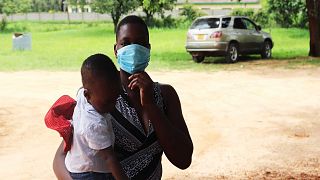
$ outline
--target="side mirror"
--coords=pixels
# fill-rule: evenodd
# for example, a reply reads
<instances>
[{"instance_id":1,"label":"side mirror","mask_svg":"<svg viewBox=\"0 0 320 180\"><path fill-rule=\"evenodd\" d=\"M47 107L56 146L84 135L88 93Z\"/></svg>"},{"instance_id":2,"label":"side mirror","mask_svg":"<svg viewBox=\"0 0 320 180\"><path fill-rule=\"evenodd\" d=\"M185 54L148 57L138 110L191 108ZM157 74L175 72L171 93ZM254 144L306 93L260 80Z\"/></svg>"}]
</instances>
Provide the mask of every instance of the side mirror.
<instances>
[{"instance_id":1,"label":"side mirror","mask_svg":"<svg viewBox=\"0 0 320 180\"><path fill-rule=\"evenodd\" d=\"M261 26L259 25L257 25L256 29L258 30L256 31L261 31Z\"/></svg>"}]
</instances>

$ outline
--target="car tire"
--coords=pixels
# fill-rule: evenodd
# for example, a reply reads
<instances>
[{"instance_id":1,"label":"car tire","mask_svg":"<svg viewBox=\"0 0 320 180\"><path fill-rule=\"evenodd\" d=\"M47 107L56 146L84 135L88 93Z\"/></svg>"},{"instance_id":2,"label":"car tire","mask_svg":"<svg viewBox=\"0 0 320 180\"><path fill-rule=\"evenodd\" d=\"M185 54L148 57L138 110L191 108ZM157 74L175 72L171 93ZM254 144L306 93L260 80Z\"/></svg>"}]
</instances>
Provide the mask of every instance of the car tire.
<instances>
[{"instance_id":1,"label":"car tire","mask_svg":"<svg viewBox=\"0 0 320 180\"><path fill-rule=\"evenodd\" d=\"M235 43L230 43L228 47L226 56L225 59L226 57L226 62L229 63L233 63L237 62L239 56L238 45Z\"/></svg>"},{"instance_id":2,"label":"car tire","mask_svg":"<svg viewBox=\"0 0 320 180\"><path fill-rule=\"evenodd\" d=\"M199 63L203 61L204 61L205 57L206 56L192 56L194 62Z\"/></svg>"},{"instance_id":3,"label":"car tire","mask_svg":"<svg viewBox=\"0 0 320 180\"><path fill-rule=\"evenodd\" d=\"M272 45L270 41L265 41L263 45L262 52L261 50L261 55L262 59L267 59L271 58L272 54Z\"/></svg>"}]
</instances>

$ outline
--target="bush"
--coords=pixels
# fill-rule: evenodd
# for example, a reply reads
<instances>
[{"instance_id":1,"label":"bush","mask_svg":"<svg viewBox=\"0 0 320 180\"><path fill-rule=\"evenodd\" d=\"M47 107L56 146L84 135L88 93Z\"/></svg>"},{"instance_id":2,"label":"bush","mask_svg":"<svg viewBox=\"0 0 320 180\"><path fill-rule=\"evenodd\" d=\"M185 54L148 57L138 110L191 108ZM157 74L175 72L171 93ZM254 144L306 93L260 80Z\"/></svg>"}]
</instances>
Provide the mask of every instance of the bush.
<instances>
[{"instance_id":1,"label":"bush","mask_svg":"<svg viewBox=\"0 0 320 180\"><path fill-rule=\"evenodd\" d=\"M245 16L251 19L253 19L254 14L254 10L252 8L244 9L237 8L235 9L231 12L231 15L236 16Z\"/></svg>"},{"instance_id":2,"label":"bush","mask_svg":"<svg viewBox=\"0 0 320 180\"><path fill-rule=\"evenodd\" d=\"M304 17L302 16L307 16L306 11L306 4L304 0L268 0L268 10L273 16L276 22L276 23L282 27L288 28L293 27L306 26L306 22Z\"/></svg>"},{"instance_id":3,"label":"bush","mask_svg":"<svg viewBox=\"0 0 320 180\"><path fill-rule=\"evenodd\" d=\"M162 16L161 19L152 18L149 22L148 27L165 28L176 28L177 26L177 20L171 17L173 16L169 15L167 16ZM145 17L141 17L144 19L145 21Z\"/></svg>"},{"instance_id":4,"label":"bush","mask_svg":"<svg viewBox=\"0 0 320 180\"><path fill-rule=\"evenodd\" d=\"M255 9L250 8L248 9L234 9L231 14L231 15L238 16L245 16L254 21L255 23L260 25L264 27L270 27L272 22L272 19L270 15L266 10L262 9L260 9L256 11L253 10Z\"/></svg>"},{"instance_id":5,"label":"bush","mask_svg":"<svg viewBox=\"0 0 320 180\"><path fill-rule=\"evenodd\" d=\"M271 21L272 21L269 14L266 10L261 9L257 11L256 11L253 16L253 21L254 21L258 24L264 27L270 27L271 25Z\"/></svg>"},{"instance_id":6,"label":"bush","mask_svg":"<svg viewBox=\"0 0 320 180\"><path fill-rule=\"evenodd\" d=\"M3 17L0 24L0 31L4 31L5 30L7 25L7 21L5 17Z\"/></svg>"},{"instance_id":7,"label":"bush","mask_svg":"<svg viewBox=\"0 0 320 180\"><path fill-rule=\"evenodd\" d=\"M190 22L190 23L196 19L196 18L204 15L205 14L201 12L194 8L193 7L191 4L187 4L183 6L182 11L180 14L180 15L185 17L185 21Z\"/></svg>"},{"instance_id":8,"label":"bush","mask_svg":"<svg viewBox=\"0 0 320 180\"><path fill-rule=\"evenodd\" d=\"M302 11L300 11L296 19L293 24L294 27L303 28L308 28L308 18L306 6L305 6Z\"/></svg>"}]
</instances>

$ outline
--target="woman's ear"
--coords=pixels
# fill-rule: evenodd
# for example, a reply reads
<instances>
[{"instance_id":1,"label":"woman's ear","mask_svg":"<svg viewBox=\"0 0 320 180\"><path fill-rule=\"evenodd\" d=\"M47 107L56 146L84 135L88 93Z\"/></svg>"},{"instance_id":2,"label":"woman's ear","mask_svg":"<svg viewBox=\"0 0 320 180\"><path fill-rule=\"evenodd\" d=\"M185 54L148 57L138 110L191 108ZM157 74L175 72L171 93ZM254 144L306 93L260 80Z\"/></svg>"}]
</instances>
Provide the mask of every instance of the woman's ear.
<instances>
[{"instance_id":1,"label":"woman's ear","mask_svg":"<svg viewBox=\"0 0 320 180\"><path fill-rule=\"evenodd\" d=\"M88 102L90 99L90 94L88 90L89 89L84 89L84 95L86 98Z\"/></svg>"},{"instance_id":2,"label":"woman's ear","mask_svg":"<svg viewBox=\"0 0 320 180\"><path fill-rule=\"evenodd\" d=\"M117 49L116 48L117 44L114 44L114 52L116 59L117 57Z\"/></svg>"}]
</instances>

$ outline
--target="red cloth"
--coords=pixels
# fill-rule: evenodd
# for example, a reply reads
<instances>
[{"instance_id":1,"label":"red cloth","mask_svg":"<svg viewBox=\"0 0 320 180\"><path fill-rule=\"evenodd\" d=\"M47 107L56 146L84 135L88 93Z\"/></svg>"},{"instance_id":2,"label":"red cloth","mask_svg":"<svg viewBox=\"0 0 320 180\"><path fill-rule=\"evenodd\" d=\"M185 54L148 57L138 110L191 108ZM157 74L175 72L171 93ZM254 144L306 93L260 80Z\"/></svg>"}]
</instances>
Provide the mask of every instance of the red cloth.
<instances>
[{"instance_id":1,"label":"red cloth","mask_svg":"<svg viewBox=\"0 0 320 180\"><path fill-rule=\"evenodd\" d=\"M54 130L58 131L61 137L63 137L64 141L64 152L66 152L70 150L72 142L73 134L73 129L72 125L69 120L73 118L72 117L76 103L74 99L67 95L63 95L57 100L49 110L46 115L44 120L47 127Z\"/></svg>"}]
</instances>

